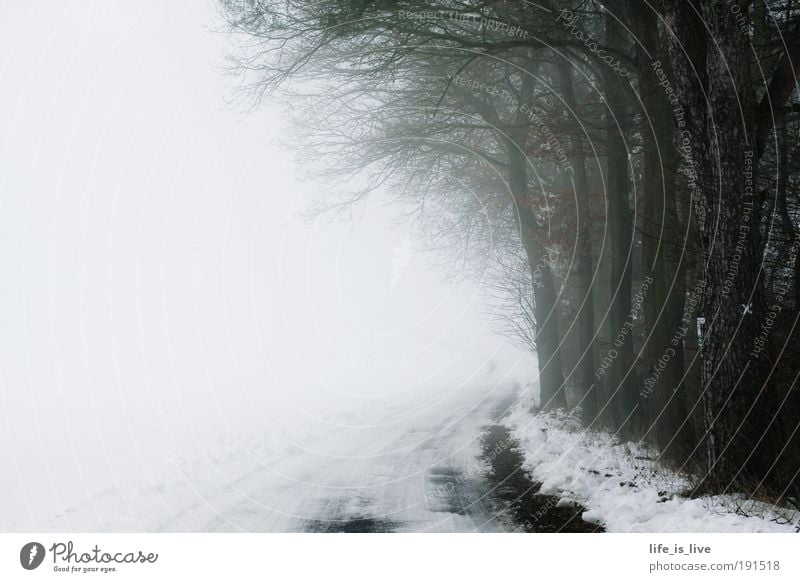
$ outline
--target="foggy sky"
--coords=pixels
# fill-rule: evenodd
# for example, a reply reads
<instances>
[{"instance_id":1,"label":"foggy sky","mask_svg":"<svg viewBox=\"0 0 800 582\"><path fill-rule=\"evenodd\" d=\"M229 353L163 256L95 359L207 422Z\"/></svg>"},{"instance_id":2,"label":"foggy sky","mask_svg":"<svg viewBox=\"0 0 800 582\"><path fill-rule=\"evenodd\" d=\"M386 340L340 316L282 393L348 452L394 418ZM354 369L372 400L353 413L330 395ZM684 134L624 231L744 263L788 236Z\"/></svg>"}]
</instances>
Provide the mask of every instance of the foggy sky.
<instances>
[{"instance_id":1,"label":"foggy sky","mask_svg":"<svg viewBox=\"0 0 800 582\"><path fill-rule=\"evenodd\" d=\"M268 104L249 114L226 105L236 83L219 69L227 46L224 35L208 31L216 26L213 2L97 2L6 3L0 23L0 129L2 328L0 339L0 396L4 508L0 528L36 527L38 516L61 510L97 489L135 478L147 480L164 468L167 449L186 456L199 455L218 438L277 431L291 439L292 427L329 420L332 411L364 406L376 400L422 396L428 406L446 406L448 394L464 385L487 381L487 361L493 357L510 376L530 374L530 359L487 330L477 284L443 282L409 228L390 228L397 216L379 196L356 209L357 221L300 218L311 186L273 139L282 132L280 108Z\"/></svg>"}]
</instances>

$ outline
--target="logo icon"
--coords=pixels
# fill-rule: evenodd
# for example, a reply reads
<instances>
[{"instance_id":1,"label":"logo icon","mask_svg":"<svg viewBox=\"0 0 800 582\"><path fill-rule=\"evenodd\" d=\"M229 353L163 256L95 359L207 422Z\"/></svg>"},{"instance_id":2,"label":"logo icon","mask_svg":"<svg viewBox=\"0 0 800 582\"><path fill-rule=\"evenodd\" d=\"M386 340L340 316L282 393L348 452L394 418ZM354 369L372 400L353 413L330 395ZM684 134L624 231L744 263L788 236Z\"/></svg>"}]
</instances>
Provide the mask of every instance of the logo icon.
<instances>
[{"instance_id":1,"label":"logo icon","mask_svg":"<svg viewBox=\"0 0 800 582\"><path fill-rule=\"evenodd\" d=\"M23 546L20 552L20 562L23 568L27 570L32 570L41 565L45 557L45 549L43 545L37 542L29 542Z\"/></svg>"}]
</instances>

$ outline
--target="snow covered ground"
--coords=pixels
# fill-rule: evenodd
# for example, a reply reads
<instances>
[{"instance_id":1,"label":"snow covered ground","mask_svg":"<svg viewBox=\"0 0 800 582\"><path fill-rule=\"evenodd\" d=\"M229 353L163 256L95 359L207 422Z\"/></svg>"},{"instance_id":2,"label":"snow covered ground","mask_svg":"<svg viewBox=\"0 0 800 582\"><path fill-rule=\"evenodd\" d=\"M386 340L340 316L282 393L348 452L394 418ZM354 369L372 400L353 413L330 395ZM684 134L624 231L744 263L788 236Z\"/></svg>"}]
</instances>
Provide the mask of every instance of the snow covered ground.
<instances>
[{"instance_id":1,"label":"snow covered ground","mask_svg":"<svg viewBox=\"0 0 800 582\"><path fill-rule=\"evenodd\" d=\"M602 524L608 532L795 532L799 516L773 506L743 502L733 497L690 499L680 496L689 484L686 478L656 466L646 448L617 441L610 435L584 431L574 419L562 413L530 415L532 394L511 381L493 388L481 383L437 395L381 401L352 412L338 414L292 438L273 433L222 441L201 457L176 459L171 471L155 479L121 483L45 522L42 531L179 531L201 532L232 531L292 532L384 531L481 532L522 531L492 497L481 452L481 438L489 424L502 421L522 445L531 479L542 484L540 493L560 497L560 504L578 503L587 508L582 517L589 522Z\"/></svg>"},{"instance_id":2,"label":"snow covered ground","mask_svg":"<svg viewBox=\"0 0 800 582\"><path fill-rule=\"evenodd\" d=\"M620 443L608 434L584 432L575 419L561 413L530 414L532 400L524 397L516 403L511 412L503 421L521 442L525 457L525 465L534 481L542 482L541 493L560 497L560 503L567 504L577 502L587 508L583 518L587 521L601 524L610 532L795 532L800 521L798 514L765 504L744 501L731 496L688 499L679 495L689 486L686 478L659 467L650 459L652 454L643 447L628 443Z\"/></svg>"},{"instance_id":3,"label":"snow covered ground","mask_svg":"<svg viewBox=\"0 0 800 582\"><path fill-rule=\"evenodd\" d=\"M55 531L252 531L273 532L296 531L507 531L516 529L491 500L484 478L485 465L478 459L484 427L512 403L517 389L507 383L496 389L482 385L418 399L375 406L338 418L339 424L307 434L302 446L281 444L274 436L245 443L220 443L217 453L192 462L180 461L171 474L154 483L130 483L104 491L86 503L65 512L46 523L44 529Z\"/></svg>"}]
</instances>

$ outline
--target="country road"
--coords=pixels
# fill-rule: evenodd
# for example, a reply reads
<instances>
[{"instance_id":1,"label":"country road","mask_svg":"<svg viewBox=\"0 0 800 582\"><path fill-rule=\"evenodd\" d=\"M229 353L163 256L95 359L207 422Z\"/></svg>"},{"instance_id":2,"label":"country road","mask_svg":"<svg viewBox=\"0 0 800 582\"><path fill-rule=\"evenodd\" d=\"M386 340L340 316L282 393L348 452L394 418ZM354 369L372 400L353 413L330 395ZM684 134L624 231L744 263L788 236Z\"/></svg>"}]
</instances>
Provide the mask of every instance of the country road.
<instances>
[{"instance_id":1,"label":"country road","mask_svg":"<svg viewBox=\"0 0 800 582\"><path fill-rule=\"evenodd\" d=\"M326 444L324 454L309 450L252 471L209 498L177 511L157 527L158 531L360 532L484 532L513 531L515 527L492 499L484 475L485 467L479 459L483 431L492 420L513 402L514 392L507 389L489 395L474 390L459 396L444 415L438 406L421 413L417 404L389 411L373 421L373 427L354 432L349 429Z\"/></svg>"},{"instance_id":2,"label":"country road","mask_svg":"<svg viewBox=\"0 0 800 582\"><path fill-rule=\"evenodd\" d=\"M280 454L264 455L240 451L225 453L226 461L199 469L192 463L183 463L170 481L110 488L50 519L43 528L52 531L235 532L490 532L519 531L508 511L490 493L485 464L481 459L482 439L488 426L513 404L520 388L511 383L495 388L479 386L392 403L359 413L350 426L332 426L321 436L299 441Z\"/></svg>"}]
</instances>

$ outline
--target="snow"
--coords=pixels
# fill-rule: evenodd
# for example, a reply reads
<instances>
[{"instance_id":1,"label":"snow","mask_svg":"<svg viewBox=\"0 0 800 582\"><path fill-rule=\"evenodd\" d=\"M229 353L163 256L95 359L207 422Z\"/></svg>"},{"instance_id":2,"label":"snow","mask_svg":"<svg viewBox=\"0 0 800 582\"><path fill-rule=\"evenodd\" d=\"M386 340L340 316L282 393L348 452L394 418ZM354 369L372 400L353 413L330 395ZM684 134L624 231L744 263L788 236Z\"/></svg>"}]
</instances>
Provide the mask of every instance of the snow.
<instances>
[{"instance_id":1,"label":"snow","mask_svg":"<svg viewBox=\"0 0 800 582\"><path fill-rule=\"evenodd\" d=\"M640 445L620 442L609 434L584 431L575 418L560 412L531 415L530 390L518 397L519 388L511 383L491 387L478 383L435 398L389 399L329 417L326 422L289 435L266 433L245 438L222 438L201 456L175 458L170 470L158 477L123 483L107 489L42 524L43 531L194 531L325 531L352 520L367 520L394 531L479 532L520 531L491 496L484 475L488 467L479 459L481 435L507 403L516 402L502 421L520 442L525 455L525 467L534 481L541 483L541 493L558 497L557 506L582 505L584 521L601 524L608 532L795 532L799 515L764 503L749 502L733 495L688 499L681 494L691 487L687 478L656 465L653 452Z\"/></svg>"},{"instance_id":2,"label":"snow","mask_svg":"<svg viewBox=\"0 0 800 582\"><path fill-rule=\"evenodd\" d=\"M413 399L385 401L328 419L325 428L310 429L303 435L293 433L291 443L268 434L243 441L222 440L204 457L177 460L170 472L156 480L125 483L108 489L47 521L42 531L165 532L259 531L264 532L308 531L333 531L350 521L362 520L393 531L468 532L515 531L516 527L494 503L482 476L487 468L479 459L482 433L500 404L516 391L511 383L493 387L478 383L446 393Z\"/></svg>"},{"instance_id":3,"label":"snow","mask_svg":"<svg viewBox=\"0 0 800 582\"><path fill-rule=\"evenodd\" d=\"M610 532L797 532L800 521L798 513L764 503L745 500L733 495L688 499L680 494L690 488L687 477L665 469L653 462L653 452L638 444L621 442L609 434L584 430L575 418L561 411L531 415L533 400L527 397L519 400L504 421L515 437L520 440L525 457L524 465L533 481L542 482L540 493L559 497L559 505L578 503L587 508L582 517L587 522L601 524Z\"/></svg>"}]
</instances>

